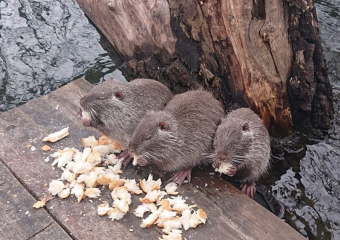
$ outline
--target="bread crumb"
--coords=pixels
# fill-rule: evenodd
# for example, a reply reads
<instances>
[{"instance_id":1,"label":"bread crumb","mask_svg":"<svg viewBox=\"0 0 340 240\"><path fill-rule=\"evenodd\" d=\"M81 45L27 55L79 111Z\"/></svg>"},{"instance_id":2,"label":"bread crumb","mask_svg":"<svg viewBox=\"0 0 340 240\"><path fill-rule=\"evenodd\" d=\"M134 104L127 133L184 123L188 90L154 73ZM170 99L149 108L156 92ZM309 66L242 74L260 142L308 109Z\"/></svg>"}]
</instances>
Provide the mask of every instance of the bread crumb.
<instances>
[{"instance_id":1,"label":"bread crumb","mask_svg":"<svg viewBox=\"0 0 340 240\"><path fill-rule=\"evenodd\" d=\"M45 202L43 201L39 201L37 202L32 206L37 209L42 207L45 206Z\"/></svg>"},{"instance_id":2,"label":"bread crumb","mask_svg":"<svg viewBox=\"0 0 340 240\"><path fill-rule=\"evenodd\" d=\"M230 170L230 169L233 165L231 163L227 162L221 162L220 167L214 170L217 172L227 174Z\"/></svg>"},{"instance_id":3,"label":"bread crumb","mask_svg":"<svg viewBox=\"0 0 340 240\"><path fill-rule=\"evenodd\" d=\"M67 127L59 131L49 134L47 137L43 138L43 141L55 142L69 135L68 129L70 128Z\"/></svg>"},{"instance_id":4,"label":"bread crumb","mask_svg":"<svg viewBox=\"0 0 340 240\"><path fill-rule=\"evenodd\" d=\"M42 148L43 151L50 151L51 149L48 145L44 145Z\"/></svg>"},{"instance_id":5,"label":"bread crumb","mask_svg":"<svg viewBox=\"0 0 340 240\"><path fill-rule=\"evenodd\" d=\"M153 177L151 173L150 173L147 180L143 179L144 180L140 180L140 186L145 193L149 192L153 190L157 190L160 189L161 183L162 185L161 179L156 180L153 180Z\"/></svg>"},{"instance_id":6,"label":"bread crumb","mask_svg":"<svg viewBox=\"0 0 340 240\"><path fill-rule=\"evenodd\" d=\"M97 213L99 216L103 216L107 214L107 213L114 208L109 207L109 203L105 201L104 202L104 203L97 206Z\"/></svg>"},{"instance_id":7,"label":"bread crumb","mask_svg":"<svg viewBox=\"0 0 340 240\"><path fill-rule=\"evenodd\" d=\"M176 183L172 182L168 183L165 187L165 191L166 189L167 194L174 195L178 195L178 191L177 193L176 191L178 187L178 185Z\"/></svg>"},{"instance_id":8,"label":"bread crumb","mask_svg":"<svg viewBox=\"0 0 340 240\"><path fill-rule=\"evenodd\" d=\"M49 185L49 186L48 193L49 191L52 195L56 195L57 194L65 188L65 186L63 182L58 180L52 180Z\"/></svg>"}]
</instances>

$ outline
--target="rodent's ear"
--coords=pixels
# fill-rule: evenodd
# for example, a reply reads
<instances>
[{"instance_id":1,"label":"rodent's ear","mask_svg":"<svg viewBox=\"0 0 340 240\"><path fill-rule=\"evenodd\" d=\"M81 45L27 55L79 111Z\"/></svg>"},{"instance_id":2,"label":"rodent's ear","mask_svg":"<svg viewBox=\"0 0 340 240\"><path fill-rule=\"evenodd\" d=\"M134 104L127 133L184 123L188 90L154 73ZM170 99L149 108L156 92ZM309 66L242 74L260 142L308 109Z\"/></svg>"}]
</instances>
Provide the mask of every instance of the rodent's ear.
<instances>
[{"instance_id":1,"label":"rodent's ear","mask_svg":"<svg viewBox=\"0 0 340 240\"><path fill-rule=\"evenodd\" d=\"M168 124L165 122L160 122L159 121L158 126L161 130L167 130L169 128L169 124Z\"/></svg>"},{"instance_id":2,"label":"rodent's ear","mask_svg":"<svg viewBox=\"0 0 340 240\"><path fill-rule=\"evenodd\" d=\"M121 92L115 92L115 97L120 100L123 100L124 98L124 94Z\"/></svg>"},{"instance_id":3,"label":"rodent's ear","mask_svg":"<svg viewBox=\"0 0 340 240\"><path fill-rule=\"evenodd\" d=\"M242 130L245 131L249 129L249 124L248 123L244 123L242 127Z\"/></svg>"}]
</instances>

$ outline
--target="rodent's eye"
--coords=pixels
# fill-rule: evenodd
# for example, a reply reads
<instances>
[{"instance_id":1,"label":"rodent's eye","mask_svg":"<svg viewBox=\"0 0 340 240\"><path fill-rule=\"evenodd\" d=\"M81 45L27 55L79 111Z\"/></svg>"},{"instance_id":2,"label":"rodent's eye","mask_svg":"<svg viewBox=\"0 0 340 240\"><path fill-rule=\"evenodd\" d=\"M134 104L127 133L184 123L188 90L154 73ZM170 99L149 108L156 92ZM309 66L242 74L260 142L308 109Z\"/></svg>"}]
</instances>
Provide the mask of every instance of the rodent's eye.
<instances>
[{"instance_id":1,"label":"rodent's eye","mask_svg":"<svg viewBox=\"0 0 340 240\"><path fill-rule=\"evenodd\" d=\"M147 135L145 138L145 140L147 140L151 139L152 136L151 135Z\"/></svg>"},{"instance_id":2,"label":"rodent's eye","mask_svg":"<svg viewBox=\"0 0 340 240\"><path fill-rule=\"evenodd\" d=\"M124 94L121 92L118 92L114 93L115 97L120 100L123 100L124 98Z\"/></svg>"},{"instance_id":3,"label":"rodent's eye","mask_svg":"<svg viewBox=\"0 0 340 240\"><path fill-rule=\"evenodd\" d=\"M245 131L249 129L249 124L248 123L244 123L242 127L242 130Z\"/></svg>"}]
</instances>

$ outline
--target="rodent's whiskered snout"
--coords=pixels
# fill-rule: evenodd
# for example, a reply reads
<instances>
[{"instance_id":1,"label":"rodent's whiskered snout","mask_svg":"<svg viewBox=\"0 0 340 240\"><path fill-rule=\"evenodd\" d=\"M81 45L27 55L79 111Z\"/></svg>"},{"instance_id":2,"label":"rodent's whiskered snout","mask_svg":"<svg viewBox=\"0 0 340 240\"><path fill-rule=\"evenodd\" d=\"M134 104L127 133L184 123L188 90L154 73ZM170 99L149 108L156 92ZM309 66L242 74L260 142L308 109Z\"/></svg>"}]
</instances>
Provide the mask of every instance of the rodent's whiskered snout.
<instances>
[{"instance_id":1,"label":"rodent's whiskered snout","mask_svg":"<svg viewBox=\"0 0 340 240\"><path fill-rule=\"evenodd\" d=\"M226 161L226 154L222 153L223 152L219 152L216 154L216 158L220 161L224 161L222 162Z\"/></svg>"}]
</instances>

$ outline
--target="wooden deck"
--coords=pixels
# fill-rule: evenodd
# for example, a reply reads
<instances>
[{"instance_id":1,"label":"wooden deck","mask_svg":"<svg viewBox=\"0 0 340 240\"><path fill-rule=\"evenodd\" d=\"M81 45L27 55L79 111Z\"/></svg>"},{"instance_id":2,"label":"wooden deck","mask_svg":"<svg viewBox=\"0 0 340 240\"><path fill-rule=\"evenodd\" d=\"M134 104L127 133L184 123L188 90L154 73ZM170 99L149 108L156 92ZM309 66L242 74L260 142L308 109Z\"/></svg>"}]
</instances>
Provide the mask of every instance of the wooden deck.
<instances>
[{"instance_id":1,"label":"wooden deck","mask_svg":"<svg viewBox=\"0 0 340 240\"><path fill-rule=\"evenodd\" d=\"M97 199L90 200L87 198L78 204L74 196L62 200L57 197L48 202L44 208L36 209L32 207L35 202L41 199L47 191L49 182L53 179L57 179L61 174L60 170L43 161L50 153L43 152L41 148L44 144L41 139L49 133L59 130L64 127L69 126L70 135L59 142L49 144L54 152L67 146L82 149L81 138L93 135L100 136L96 130L82 127L79 118L76 113L80 93L86 93L92 86L85 80L79 79L49 94L0 115L0 205L0 225L1 239L102 239L157 239L161 236L160 229L156 227L145 229L140 228L141 219L134 216L131 210L122 220L112 221L107 217L101 217L97 215L96 207L105 199L111 203L109 190L103 190L101 200ZM179 190L181 195L188 198L187 202L196 204L208 214L207 224L183 232L183 239L282 239L306 239L287 224L267 210L218 177L218 175L196 169L193 173L193 179L191 184L184 184ZM170 177L149 168L140 168L129 166L123 173L124 177L137 179L147 177L151 170L155 177L161 177L163 181ZM131 209L135 209L139 203L138 198L133 195ZM37 150L33 151L28 145L34 146Z\"/></svg>"}]
</instances>

